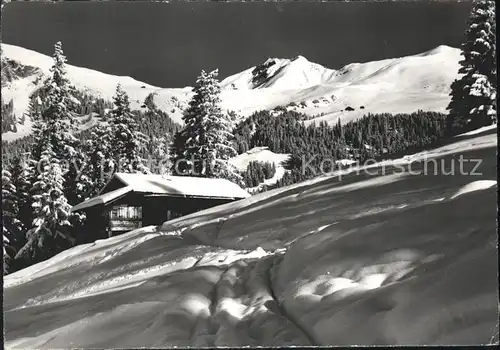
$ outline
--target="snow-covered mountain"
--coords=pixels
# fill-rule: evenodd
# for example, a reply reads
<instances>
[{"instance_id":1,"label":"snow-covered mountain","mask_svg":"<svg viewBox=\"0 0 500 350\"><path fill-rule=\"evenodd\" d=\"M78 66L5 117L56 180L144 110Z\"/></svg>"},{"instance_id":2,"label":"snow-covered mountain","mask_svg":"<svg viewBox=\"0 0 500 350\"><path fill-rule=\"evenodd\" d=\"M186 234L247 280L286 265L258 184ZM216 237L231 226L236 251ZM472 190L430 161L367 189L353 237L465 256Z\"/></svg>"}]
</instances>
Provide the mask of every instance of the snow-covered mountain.
<instances>
[{"instance_id":1,"label":"snow-covered mountain","mask_svg":"<svg viewBox=\"0 0 500 350\"><path fill-rule=\"evenodd\" d=\"M259 65L248 69L238 74L233 75L225 79L221 83L222 87L230 89L244 89L267 88L279 89L283 90L304 88L327 83L337 74L335 70L328 69L318 64L310 62L304 57L300 55L293 59L285 59L271 58Z\"/></svg>"},{"instance_id":2,"label":"snow-covered mountain","mask_svg":"<svg viewBox=\"0 0 500 350\"><path fill-rule=\"evenodd\" d=\"M3 56L21 66L37 68L33 74L16 78L2 85L2 98L5 103L12 99L14 103L14 113L18 118L23 115L27 108L29 101L29 96L42 85L53 63L52 58L34 51L12 45L1 43ZM149 94L162 89L126 76L117 76L104 73L94 70L67 64L68 77L78 90L85 92L91 95L111 101L116 89L116 85L120 83L125 91L129 94L132 109L139 109ZM28 119L25 125L19 125L17 133L6 133L2 135L3 139L8 141L25 135L30 132L31 123ZM172 104L168 114L180 121L182 113L176 106ZM190 88L185 89L172 89L163 95L171 94L177 96L190 92Z\"/></svg>"},{"instance_id":3,"label":"snow-covered mountain","mask_svg":"<svg viewBox=\"0 0 500 350\"><path fill-rule=\"evenodd\" d=\"M328 122L335 122L340 118L344 121L354 120L369 112L374 113L410 113L420 109L444 112L450 100L449 94L451 82L458 77L460 50L443 45L422 54L371 62L349 64L339 70L327 69L300 56L293 60L269 59L261 65L251 68L223 80L222 84L226 89L223 95L227 101L227 107L246 115L257 109L270 109L281 106L313 116L322 115L312 120L324 120Z\"/></svg>"},{"instance_id":4,"label":"snow-covered mountain","mask_svg":"<svg viewBox=\"0 0 500 350\"><path fill-rule=\"evenodd\" d=\"M261 64L221 80L223 108L235 111L244 118L257 110L270 110L282 106L313 116L321 116L314 119L335 122L340 118L344 121L354 120L367 113L408 113L420 109L444 112L449 100L449 86L458 74L460 50L445 46L440 46L433 50L417 55L372 62L350 64L338 70L328 69L301 56L291 59L270 58ZM191 87L164 89L127 77L111 75L85 68L68 65L68 76L77 88L93 95L111 100L118 82L130 96L132 108L139 109L145 98L152 93L158 107L169 114L172 119L179 122L191 96ZM4 57L22 66L37 68L35 72L6 83L2 88L3 102L14 101L14 112L19 118L27 108L29 95L41 84L52 63L51 57L13 45L1 44ZM27 121L17 134L8 133L1 135L7 140L16 138L29 132L31 121Z\"/></svg>"},{"instance_id":5,"label":"snow-covered mountain","mask_svg":"<svg viewBox=\"0 0 500 350\"><path fill-rule=\"evenodd\" d=\"M460 345L498 343L498 262L496 217L497 187L496 127L488 127L455 138L453 142L436 149L369 166L369 173L356 168L264 193L167 222L159 227L147 227L119 236L72 248L48 260L4 277L4 320L6 348L120 348L190 346L196 347L234 346L347 345ZM460 157L482 161L476 170L476 161L465 162L463 171L452 176L442 174ZM430 159L447 166L427 167L421 161ZM436 173L423 173L427 168Z\"/></svg>"}]
</instances>

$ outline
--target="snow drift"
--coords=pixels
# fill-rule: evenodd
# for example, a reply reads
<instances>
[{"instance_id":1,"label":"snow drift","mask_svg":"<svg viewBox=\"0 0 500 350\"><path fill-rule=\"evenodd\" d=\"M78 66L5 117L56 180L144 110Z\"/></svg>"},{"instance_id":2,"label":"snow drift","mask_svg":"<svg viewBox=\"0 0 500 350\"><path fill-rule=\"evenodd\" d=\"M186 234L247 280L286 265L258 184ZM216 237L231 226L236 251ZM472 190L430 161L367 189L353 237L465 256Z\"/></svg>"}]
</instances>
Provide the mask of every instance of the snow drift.
<instances>
[{"instance_id":1,"label":"snow drift","mask_svg":"<svg viewBox=\"0 0 500 350\"><path fill-rule=\"evenodd\" d=\"M199 346L384 345L492 344L498 342L498 308L496 210L496 133L492 130L486 134L472 136L433 150L371 166L370 174L358 168L345 169L341 177L335 174L271 191L170 221L158 227L147 227L119 236L70 249L49 260L4 277L5 345L9 348L89 348ZM454 175L426 174L418 171L429 157L448 164L461 155L470 159L482 159L480 167L472 174L474 164L466 164L464 173Z\"/></svg>"}]
</instances>

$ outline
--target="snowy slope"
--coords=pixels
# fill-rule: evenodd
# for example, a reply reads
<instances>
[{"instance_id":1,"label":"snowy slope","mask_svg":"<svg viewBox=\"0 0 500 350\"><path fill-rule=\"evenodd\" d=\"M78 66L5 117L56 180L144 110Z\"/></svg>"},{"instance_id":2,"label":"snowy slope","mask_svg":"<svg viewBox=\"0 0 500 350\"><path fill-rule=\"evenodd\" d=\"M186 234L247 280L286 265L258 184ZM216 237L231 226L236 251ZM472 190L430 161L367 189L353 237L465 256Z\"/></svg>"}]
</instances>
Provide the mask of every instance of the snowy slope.
<instances>
[{"instance_id":1,"label":"snowy slope","mask_svg":"<svg viewBox=\"0 0 500 350\"><path fill-rule=\"evenodd\" d=\"M288 108L314 116L322 115L316 119L334 123L340 118L344 121L354 120L369 112L409 113L420 109L444 112L449 100L449 86L458 74L460 50L446 46L440 46L425 53L404 57L372 62L350 64L338 70L333 70L311 62L301 56L291 59L270 58L261 64L221 80L223 109L232 110L245 117L258 110L269 110L294 103L299 106ZM182 111L186 108L192 94L190 87L171 89L156 87L129 77L114 76L89 69L68 65L68 75L77 88L110 100L114 93L118 81L130 97L132 108L138 109L148 94L154 93L157 106L170 115L173 120L182 123ZM28 105L28 97L43 80L38 78L38 84L32 84L38 76L31 76L15 81L1 89L5 101L14 100L15 115L21 116ZM39 68L46 75L51 65L51 58L33 51L7 44L2 44L3 56L23 64ZM18 135L23 135L30 130L29 120L26 125ZM349 105L355 111L344 111ZM261 73L253 73L256 68Z\"/></svg>"},{"instance_id":2,"label":"snowy slope","mask_svg":"<svg viewBox=\"0 0 500 350\"><path fill-rule=\"evenodd\" d=\"M150 227L68 250L51 259L5 277L4 284L5 345L9 348L102 348L245 345L284 346L294 345L483 344L498 342L498 308L496 210L496 131L491 130L462 138L436 149L370 167L370 173L351 170L260 194L240 201L199 212L163 224L160 228ZM446 172L461 155L467 159L481 159L480 167L474 170L475 162L465 163L463 175L445 176L439 166L436 173L424 174L423 160L431 158L441 161Z\"/></svg>"},{"instance_id":3,"label":"snowy slope","mask_svg":"<svg viewBox=\"0 0 500 350\"><path fill-rule=\"evenodd\" d=\"M120 83L129 96L132 109L139 109L148 95L161 89L151 85L126 76L117 76L104 73L94 70L67 64L68 77L78 90L84 91L91 95L111 101L116 89L116 85ZM12 99L14 103L14 113L18 118L23 115L27 108L30 95L43 84L44 80L48 75L53 62L51 57L17 46L2 43L3 56L24 65L39 68L39 72L34 75L12 81L2 88L3 99L7 102ZM18 126L19 133L6 133L2 135L3 139L9 141L24 136L31 131L31 122L28 117L26 124ZM168 109L169 115L176 121L181 121L182 111L176 104L171 104ZM190 88L183 89L170 89L162 95L166 96L183 96L190 93ZM67 58L70 63L71 58Z\"/></svg>"},{"instance_id":4,"label":"snowy slope","mask_svg":"<svg viewBox=\"0 0 500 350\"><path fill-rule=\"evenodd\" d=\"M112 75L86 68L73 66L68 63L67 68L68 78L78 89L103 98L110 100L114 94L116 89L116 85L120 83L126 92L129 93L131 102L134 108L138 108L148 94L160 88L136 80L130 77ZM49 70L53 63L52 58L34 51L26 49L16 46L2 43L3 56L26 65L39 68L45 75L49 74ZM28 91L19 91L17 95L12 96L15 100L18 95L30 93ZM71 57L68 61L71 62Z\"/></svg>"},{"instance_id":5,"label":"snowy slope","mask_svg":"<svg viewBox=\"0 0 500 350\"><path fill-rule=\"evenodd\" d=\"M227 103L227 107L246 115L257 109L271 109L277 106L286 106L293 102L305 105L289 108L312 116L324 114L315 120L324 120L335 123L340 117L344 122L354 120L369 112L374 113L388 112L393 113L410 113L420 109L444 112L449 100L449 88L452 81L457 77L461 50L442 45L425 53L404 57L371 62L350 64L337 71L328 69L309 61L301 56L293 60L279 59L269 59L260 66L265 66L272 62L276 62L265 71L268 78L256 86L252 82L257 66L223 80L220 84L227 89L224 93ZM355 111L344 111L349 105Z\"/></svg>"}]
</instances>

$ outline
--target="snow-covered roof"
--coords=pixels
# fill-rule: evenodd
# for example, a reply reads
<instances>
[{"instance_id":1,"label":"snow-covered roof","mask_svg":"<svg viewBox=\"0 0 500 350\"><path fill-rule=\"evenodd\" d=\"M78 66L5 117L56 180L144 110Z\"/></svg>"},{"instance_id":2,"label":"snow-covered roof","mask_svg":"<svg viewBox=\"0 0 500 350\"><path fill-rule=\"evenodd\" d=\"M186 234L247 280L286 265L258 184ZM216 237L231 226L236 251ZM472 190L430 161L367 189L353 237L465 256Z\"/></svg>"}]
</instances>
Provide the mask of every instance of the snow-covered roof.
<instances>
[{"instance_id":1,"label":"snow-covered roof","mask_svg":"<svg viewBox=\"0 0 500 350\"><path fill-rule=\"evenodd\" d=\"M103 204L109 203L117 199L130 192L158 195L166 195L190 197L205 198L212 198L235 199L248 198L250 194L235 184L227 180L223 179L192 177L174 176L170 176L151 174L150 175L140 174L116 173L107 185L101 190L100 195L83 202L73 207L71 211L76 211L93 206ZM116 183L117 179L124 186L107 192L106 189L112 183Z\"/></svg>"},{"instance_id":2,"label":"snow-covered roof","mask_svg":"<svg viewBox=\"0 0 500 350\"><path fill-rule=\"evenodd\" d=\"M125 184L132 187L134 192L139 192L188 196L234 198L245 198L250 196L247 192L237 185L225 179L196 177L176 176L160 175L152 174L148 175L140 174L116 173L115 177Z\"/></svg>"},{"instance_id":3,"label":"snow-covered roof","mask_svg":"<svg viewBox=\"0 0 500 350\"><path fill-rule=\"evenodd\" d=\"M120 198L126 194L133 191L133 190L130 186L126 186L103 194L92 198L88 200L78 204L72 207L71 211L74 212L86 208L94 206L103 204L104 205Z\"/></svg>"}]
</instances>

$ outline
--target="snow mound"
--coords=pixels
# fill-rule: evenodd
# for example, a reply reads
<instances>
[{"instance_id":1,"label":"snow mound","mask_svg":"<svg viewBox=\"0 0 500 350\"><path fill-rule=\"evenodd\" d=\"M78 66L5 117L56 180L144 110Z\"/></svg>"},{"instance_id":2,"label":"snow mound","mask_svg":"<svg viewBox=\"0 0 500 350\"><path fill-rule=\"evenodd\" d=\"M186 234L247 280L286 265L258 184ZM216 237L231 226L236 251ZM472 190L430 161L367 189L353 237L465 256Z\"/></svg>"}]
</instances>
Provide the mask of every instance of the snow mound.
<instances>
[{"instance_id":1,"label":"snow mound","mask_svg":"<svg viewBox=\"0 0 500 350\"><path fill-rule=\"evenodd\" d=\"M160 235L153 226L146 227L121 235L102 240L97 240L96 242L77 246L64 251L49 259L28 267L24 269L8 275L4 277L4 288L11 287L31 281L45 276L56 271L62 267L67 268L86 262L91 262L98 264L110 259L106 257L116 258L120 253L124 253L147 240L152 238L156 235Z\"/></svg>"},{"instance_id":2,"label":"snow mound","mask_svg":"<svg viewBox=\"0 0 500 350\"><path fill-rule=\"evenodd\" d=\"M458 190L455 194L450 197L450 199L453 199L465 194L476 191L484 190L498 185L496 180L477 180L479 181L474 181L464 186Z\"/></svg>"},{"instance_id":3,"label":"snow mound","mask_svg":"<svg viewBox=\"0 0 500 350\"><path fill-rule=\"evenodd\" d=\"M239 260L246 259L258 259L273 254L273 252L269 252L265 250L261 247L257 247L256 249L250 251L236 250L229 249L225 250L217 251L205 254L196 264L196 266L206 266L210 265L215 266L229 265Z\"/></svg>"},{"instance_id":4,"label":"snow mound","mask_svg":"<svg viewBox=\"0 0 500 350\"><path fill-rule=\"evenodd\" d=\"M455 136L455 137L468 136L476 135L481 133L497 129L497 124L491 124L493 125L486 126L464 133Z\"/></svg>"}]
</instances>

